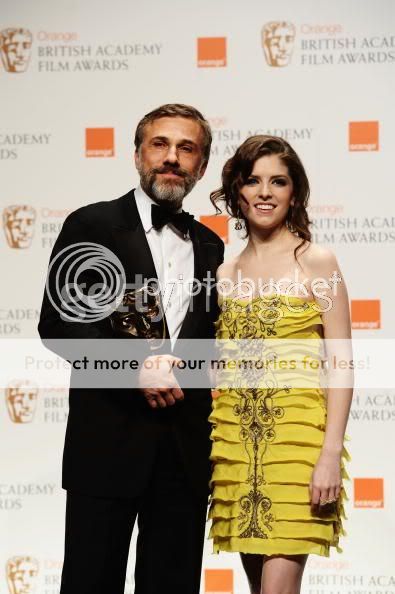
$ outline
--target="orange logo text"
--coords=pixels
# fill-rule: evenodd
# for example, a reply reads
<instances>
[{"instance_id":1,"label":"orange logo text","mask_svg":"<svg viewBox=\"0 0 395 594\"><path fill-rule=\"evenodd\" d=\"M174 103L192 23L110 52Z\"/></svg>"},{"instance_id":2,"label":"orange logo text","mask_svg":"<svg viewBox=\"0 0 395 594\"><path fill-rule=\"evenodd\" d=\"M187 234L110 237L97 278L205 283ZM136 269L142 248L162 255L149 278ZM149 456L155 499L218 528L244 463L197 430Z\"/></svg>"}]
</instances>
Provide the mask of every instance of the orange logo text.
<instances>
[{"instance_id":1,"label":"orange logo text","mask_svg":"<svg viewBox=\"0 0 395 594\"><path fill-rule=\"evenodd\" d=\"M381 325L381 304L380 300L351 300L351 309L352 329L380 329Z\"/></svg>"},{"instance_id":2,"label":"orange logo text","mask_svg":"<svg viewBox=\"0 0 395 594\"><path fill-rule=\"evenodd\" d=\"M209 228L214 232L227 244L229 240L228 230L229 218L227 215L203 215L199 217L201 223Z\"/></svg>"},{"instance_id":3,"label":"orange logo text","mask_svg":"<svg viewBox=\"0 0 395 594\"><path fill-rule=\"evenodd\" d=\"M86 157L114 157L114 128L86 128Z\"/></svg>"},{"instance_id":4,"label":"orange logo text","mask_svg":"<svg viewBox=\"0 0 395 594\"><path fill-rule=\"evenodd\" d=\"M227 56L226 37L215 37L211 38L197 38L197 63L198 67L225 67L227 64Z\"/></svg>"},{"instance_id":5,"label":"orange logo text","mask_svg":"<svg viewBox=\"0 0 395 594\"><path fill-rule=\"evenodd\" d=\"M234 590L233 581L233 569L205 569L205 594L233 594Z\"/></svg>"},{"instance_id":6,"label":"orange logo text","mask_svg":"<svg viewBox=\"0 0 395 594\"><path fill-rule=\"evenodd\" d=\"M349 122L349 151L379 151L379 121L369 121L367 122Z\"/></svg>"},{"instance_id":7,"label":"orange logo text","mask_svg":"<svg viewBox=\"0 0 395 594\"><path fill-rule=\"evenodd\" d=\"M354 478L354 506L357 508L384 508L384 482L383 478Z\"/></svg>"}]
</instances>

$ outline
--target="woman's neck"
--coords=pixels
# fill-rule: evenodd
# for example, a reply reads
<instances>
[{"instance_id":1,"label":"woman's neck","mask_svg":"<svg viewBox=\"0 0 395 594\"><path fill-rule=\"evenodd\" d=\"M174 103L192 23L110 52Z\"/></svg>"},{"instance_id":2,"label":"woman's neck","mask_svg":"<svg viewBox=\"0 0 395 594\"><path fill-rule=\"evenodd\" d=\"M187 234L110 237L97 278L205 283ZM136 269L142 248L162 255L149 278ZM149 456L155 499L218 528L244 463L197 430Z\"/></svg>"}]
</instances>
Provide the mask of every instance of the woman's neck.
<instances>
[{"instance_id":1,"label":"woman's neck","mask_svg":"<svg viewBox=\"0 0 395 594\"><path fill-rule=\"evenodd\" d=\"M245 252L254 252L257 256L263 251L267 254L268 250L276 252L277 251L283 251L287 245L291 248L297 239L295 235L286 227L284 225L268 230L258 229L260 230L250 229L249 239Z\"/></svg>"}]
</instances>

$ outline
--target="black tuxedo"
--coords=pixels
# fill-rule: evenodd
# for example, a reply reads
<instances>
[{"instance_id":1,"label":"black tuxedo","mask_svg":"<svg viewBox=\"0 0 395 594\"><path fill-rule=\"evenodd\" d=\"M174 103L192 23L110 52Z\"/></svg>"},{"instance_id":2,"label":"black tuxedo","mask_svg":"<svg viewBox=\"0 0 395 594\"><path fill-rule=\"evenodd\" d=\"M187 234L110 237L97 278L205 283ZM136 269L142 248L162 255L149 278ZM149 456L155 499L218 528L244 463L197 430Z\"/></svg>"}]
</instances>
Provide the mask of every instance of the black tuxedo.
<instances>
[{"instance_id":1,"label":"black tuxedo","mask_svg":"<svg viewBox=\"0 0 395 594\"><path fill-rule=\"evenodd\" d=\"M147 489L152 489L153 469L161 456L161 466L166 467L163 456L169 461L177 458L190 488L191 498L206 505L208 491L210 446L208 417L211 405L210 390L205 388L184 390L184 400L164 409L152 410L139 390L132 386L136 376L131 377L131 389L86 389L74 388L72 375L70 393L70 410L66 434L63 464L63 486L70 493L98 498L133 500L146 497ZM126 282L133 283L137 274L147 279L157 277L152 257L138 212L133 191L118 199L94 204L78 209L67 218L52 253L52 261L65 247L81 242L93 242L109 248L120 260L126 273ZM108 318L91 324L64 321L45 294L38 331L43 339L76 338L102 339L115 337ZM203 279L208 271L213 277L223 258L224 244L211 230L194 220L190 236L193 242L195 278ZM209 312L206 311L207 296L203 290L193 300L180 331L178 339L209 338L214 336L214 322L218 314L215 291L211 293ZM120 591L110 582L111 594ZM181 534L179 545L183 547ZM181 585L180 590L188 591ZM49 278L49 288L53 281ZM138 506L134 510L140 514Z\"/></svg>"}]
</instances>

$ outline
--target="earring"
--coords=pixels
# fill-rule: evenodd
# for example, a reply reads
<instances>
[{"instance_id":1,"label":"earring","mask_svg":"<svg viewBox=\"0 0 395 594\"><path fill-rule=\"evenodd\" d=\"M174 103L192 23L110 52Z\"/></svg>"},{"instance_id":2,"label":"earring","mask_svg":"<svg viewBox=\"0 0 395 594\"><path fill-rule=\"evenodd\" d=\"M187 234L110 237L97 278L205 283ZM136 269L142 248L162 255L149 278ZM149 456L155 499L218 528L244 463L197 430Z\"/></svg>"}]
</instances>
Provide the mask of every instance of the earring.
<instances>
[{"instance_id":1,"label":"earring","mask_svg":"<svg viewBox=\"0 0 395 594\"><path fill-rule=\"evenodd\" d=\"M237 214L237 219L234 226L235 230L242 230L243 226L240 217L241 212L239 206Z\"/></svg>"},{"instance_id":2,"label":"earring","mask_svg":"<svg viewBox=\"0 0 395 594\"><path fill-rule=\"evenodd\" d=\"M294 212L293 207L294 209L294 204L290 204L290 205L287 217L286 223L288 227L292 232L293 229L293 220Z\"/></svg>"}]
</instances>

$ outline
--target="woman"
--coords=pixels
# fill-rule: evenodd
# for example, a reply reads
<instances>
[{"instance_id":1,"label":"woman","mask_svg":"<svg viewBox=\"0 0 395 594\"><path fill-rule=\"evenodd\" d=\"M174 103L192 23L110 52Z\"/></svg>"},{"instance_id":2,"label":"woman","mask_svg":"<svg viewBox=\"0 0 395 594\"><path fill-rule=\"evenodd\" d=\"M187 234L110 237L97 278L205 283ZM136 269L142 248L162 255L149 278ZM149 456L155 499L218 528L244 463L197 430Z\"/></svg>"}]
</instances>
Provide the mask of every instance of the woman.
<instances>
[{"instance_id":1,"label":"woman","mask_svg":"<svg viewBox=\"0 0 395 594\"><path fill-rule=\"evenodd\" d=\"M343 443L352 395L350 373L346 387L328 387L325 394L321 387L316 366L294 367L280 377L268 365L257 377L258 364L265 351L266 363L270 358L269 339L306 339L309 345L309 356L302 361L316 361L316 339L349 339L351 335L347 292L335 257L329 250L312 244L307 211L309 184L303 165L292 147L280 137L254 136L246 140L224 166L221 188L211 194L211 199L216 208L222 200L229 214L237 220L235 227L240 230L244 225L248 241L246 247L236 258L223 264L218 271L218 284L221 312L217 325L217 336L223 357L234 357L234 340L239 341L242 356L253 353L253 371L240 371L236 381L229 381L229 368L222 372L211 416L213 445L211 459L213 463L211 516L212 522L211 534L215 551L236 551L240 553L252 594L299 593L303 572L308 554L328 555L330 546L338 546L344 495L341 479L346 477L342 459L347 456ZM325 341L329 364L335 354L350 357L349 341ZM270 360L275 361L286 342L276 341L277 353ZM301 380L298 387L290 387L283 378Z\"/></svg>"}]
</instances>

